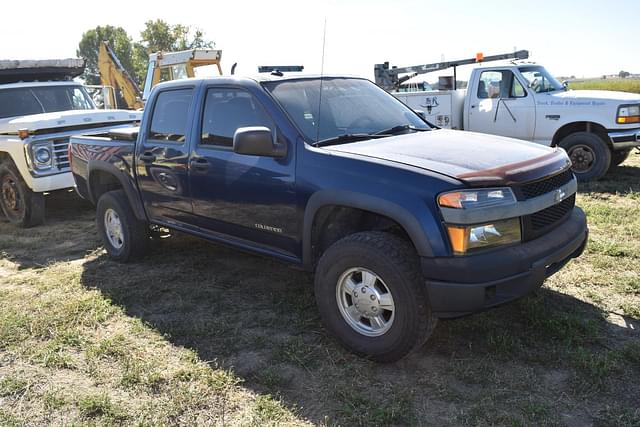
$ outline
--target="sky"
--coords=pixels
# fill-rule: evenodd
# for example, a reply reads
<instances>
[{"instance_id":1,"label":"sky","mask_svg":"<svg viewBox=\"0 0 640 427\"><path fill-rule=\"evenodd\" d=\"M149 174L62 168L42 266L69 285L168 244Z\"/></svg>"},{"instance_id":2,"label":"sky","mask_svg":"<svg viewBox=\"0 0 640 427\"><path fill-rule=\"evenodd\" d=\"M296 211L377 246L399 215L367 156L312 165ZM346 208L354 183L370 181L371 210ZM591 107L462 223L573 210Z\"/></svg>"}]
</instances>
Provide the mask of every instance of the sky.
<instances>
[{"instance_id":1,"label":"sky","mask_svg":"<svg viewBox=\"0 0 640 427\"><path fill-rule=\"evenodd\" d=\"M640 73L640 48L637 41L637 21L640 14L640 0L621 0L611 3L600 0L564 1L537 0L533 2L500 1L358 0L275 1L249 0L196 2L111 0L104 2L67 0L62 2L24 0L3 2L3 23L0 27L0 59L34 59L74 57L83 32L100 25L122 26L135 41L147 20L162 19L171 24L182 24L200 28L222 51L223 72L228 73L233 63L238 63L236 74L255 74L258 65L305 65L305 72L359 75L373 79L373 64L389 61L391 65L406 66L474 57L477 52L483 52L485 56L525 49L530 51L530 60L543 65L557 76L593 77L625 71ZM472 67L459 68L458 77L465 79ZM424 80L437 80L437 74L427 76Z\"/></svg>"}]
</instances>

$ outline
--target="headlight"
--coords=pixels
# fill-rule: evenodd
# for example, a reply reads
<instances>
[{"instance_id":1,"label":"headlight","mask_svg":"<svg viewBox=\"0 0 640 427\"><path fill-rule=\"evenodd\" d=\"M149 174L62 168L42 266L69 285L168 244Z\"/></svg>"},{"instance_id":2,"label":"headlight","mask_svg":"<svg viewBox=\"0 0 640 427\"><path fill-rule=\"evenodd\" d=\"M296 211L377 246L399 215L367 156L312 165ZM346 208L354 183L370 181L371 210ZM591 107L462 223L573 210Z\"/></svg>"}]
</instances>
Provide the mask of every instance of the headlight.
<instances>
[{"instance_id":1,"label":"headlight","mask_svg":"<svg viewBox=\"0 0 640 427\"><path fill-rule=\"evenodd\" d=\"M491 223L468 226L447 225L447 229L453 252L457 255L463 255L477 249L487 248L502 245L517 243L521 241L521 230L519 218L512 218L512 219L497 221Z\"/></svg>"},{"instance_id":2,"label":"headlight","mask_svg":"<svg viewBox=\"0 0 640 427\"><path fill-rule=\"evenodd\" d=\"M42 143L38 144L34 144L31 148L31 152L32 162L35 169L48 169L52 167L52 147L50 143Z\"/></svg>"},{"instance_id":3,"label":"headlight","mask_svg":"<svg viewBox=\"0 0 640 427\"><path fill-rule=\"evenodd\" d=\"M438 196L438 203L440 207L459 209L474 209L501 206L516 203L516 198L510 188L488 188L490 189L463 190L443 193Z\"/></svg>"},{"instance_id":4,"label":"headlight","mask_svg":"<svg viewBox=\"0 0 640 427\"><path fill-rule=\"evenodd\" d=\"M457 255L463 255L478 249L488 248L501 245L516 243L521 241L521 230L519 217L510 219L500 220L479 224L469 225L445 224L453 252ZM450 214L459 210L478 210L500 208L511 206L517 203L515 195L509 187L501 188L472 189L455 191L439 194L437 201L444 214L448 212ZM443 215L450 218L454 215Z\"/></svg>"},{"instance_id":5,"label":"headlight","mask_svg":"<svg viewBox=\"0 0 640 427\"><path fill-rule=\"evenodd\" d=\"M51 154L48 148L46 147L40 147L36 149L35 154L35 159L36 163L41 165L45 164L49 164L51 160Z\"/></svg>"},{"instance_id":6,"label":"headlight","mask_svg":"<svg viewBox=\"0 0 640 427\"><path fill-rule=\"evenodd\" d=\"M640 103L635 105L621 105L618 110L616 121L619 124L640 123Z\"/></svg>"}]
</instances>

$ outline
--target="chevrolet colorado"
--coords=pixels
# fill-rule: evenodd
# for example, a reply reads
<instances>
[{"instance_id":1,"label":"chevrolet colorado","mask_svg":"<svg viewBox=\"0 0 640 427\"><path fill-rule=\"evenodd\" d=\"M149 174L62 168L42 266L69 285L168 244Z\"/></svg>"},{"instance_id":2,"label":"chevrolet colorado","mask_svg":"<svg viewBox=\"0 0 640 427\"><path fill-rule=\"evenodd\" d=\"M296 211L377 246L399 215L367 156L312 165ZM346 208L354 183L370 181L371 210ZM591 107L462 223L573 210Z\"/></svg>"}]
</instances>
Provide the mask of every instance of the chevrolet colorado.
<instances>
[{"instance_id":1,"label":"chevrolet colorado","mask_svg":"<svg viewBox=\"0 0 640 427\"><path fill-rule=\"evenodd\" d=\"M336 76L284 76L278 72L256 78L224 77L167 82L154 87L139 127L70 138L71 168L79 194L97 205L97 226L109 257L124 262L143 254L151 240L150 226L162 226L288 262L315 272L315 296L324 325L347 348L374 361L395 361L426 342L439 318L459 317L516 299L540 287L545 279L583 251L588 232L584 213L575 205L576 181L564 150L501 137L433 128L411 109L366 79Z\"/></svg>"}]
</instances>

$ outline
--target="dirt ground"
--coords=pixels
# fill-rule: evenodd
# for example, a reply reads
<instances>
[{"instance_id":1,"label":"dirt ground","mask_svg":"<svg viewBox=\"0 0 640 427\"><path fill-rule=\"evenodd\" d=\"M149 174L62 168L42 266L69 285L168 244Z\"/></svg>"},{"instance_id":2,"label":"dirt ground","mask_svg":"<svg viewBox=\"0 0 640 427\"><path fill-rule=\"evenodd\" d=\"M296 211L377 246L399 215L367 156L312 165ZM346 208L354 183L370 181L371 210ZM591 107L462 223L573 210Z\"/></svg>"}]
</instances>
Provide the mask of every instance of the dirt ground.
<instances>
[{"instance_id":1,"label":"dirt ground","mask_svg":"<svg viewBox=\"0 0 640 427\"><path fill-rule=\"evenodd\" d=\"M126 266L109 261L96 234L93 208L70 193L47 198L47 225L22 231L0 221L0 425L84 424L197 425L492 425L640 426L640 155L636 154L598 183L581 186L577 203L588 213L591 235L587 252L553 277L538 292L514 303L463 319L442 321L425 347L398 363L383 365L363 360L342 349L323 329L313 299L312 276L283 264L177 234L161 240L144 260Z\"/></svg>"}]
</instances>

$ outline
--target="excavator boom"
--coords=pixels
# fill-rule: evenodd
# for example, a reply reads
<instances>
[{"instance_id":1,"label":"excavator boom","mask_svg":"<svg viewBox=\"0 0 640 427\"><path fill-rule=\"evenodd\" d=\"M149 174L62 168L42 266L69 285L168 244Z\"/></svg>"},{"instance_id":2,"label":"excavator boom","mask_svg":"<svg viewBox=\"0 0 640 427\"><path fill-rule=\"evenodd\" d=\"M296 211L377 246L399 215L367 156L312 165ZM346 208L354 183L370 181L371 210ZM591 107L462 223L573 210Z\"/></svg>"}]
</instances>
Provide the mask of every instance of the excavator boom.
<instances>
[{"instance_id":1,"label":"excavator boom","mask_svg":"<svg viewBox=\"0 0 640 427\"><path fill-rule=\"evenodd\" d=\"M123 66L115 53L107 41L103 41L100 45L98 60L98 66L102 85L109 87L113 87L115 93L111 92L111 97L118 98L118 94L120 94L128 109L142 109L144 105L139 87L131 76ZM112 99L109 104L118 107L118 99Z\"/></svg>"}]
</instances>

